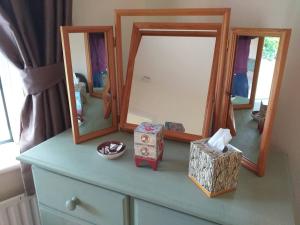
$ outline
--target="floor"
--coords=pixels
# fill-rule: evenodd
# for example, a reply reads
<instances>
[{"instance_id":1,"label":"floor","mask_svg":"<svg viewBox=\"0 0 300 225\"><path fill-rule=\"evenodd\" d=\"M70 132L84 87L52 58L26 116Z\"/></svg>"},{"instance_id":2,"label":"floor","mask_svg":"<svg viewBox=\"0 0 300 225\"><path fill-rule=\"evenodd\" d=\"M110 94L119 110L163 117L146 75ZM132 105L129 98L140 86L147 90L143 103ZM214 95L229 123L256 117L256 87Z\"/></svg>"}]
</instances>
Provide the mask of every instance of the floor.
<instances>
[{"instance_id":1,"label":"floor","mask_svg":"<svg viewBox=\"0 0 300 225\"><path fill-rule=\"evenodd\" d=\"M99 98L86 95L87 101L87 102L84 106L84 123L80 125L79 129L80 135L88 134L88 133L106 128L108 128L112 126L112 114L108 119L104 119L103 101Z\"/></svg>"},{"instance_id":2,"label":"floor","mask_svg":"<svg viewBox=\"0 0 300 225\"><path fill-rule=\"evenodd\" d=\"M258 158L259 152L259 148L261 136L258 131L257 126L258 126L258 122L254 121L251 116L251 110L246 109L248 110L235 110L234 112L236 125L237 135L231 140L230 144L231 144L241 150L246 157L247 158L252 161L256 163Z\"/></svg>"},{"instance_id":3,"label":"floor","mask_svg":"<svg viewBox=\"0 0 300 225\"><path fill-rule=\"evenodd\" d=\"M231 100L232 104L234 105L245 104L249 104L249 98L238 96L234 96L236 97L232 97Z\"/></svg>"}]
</instances>

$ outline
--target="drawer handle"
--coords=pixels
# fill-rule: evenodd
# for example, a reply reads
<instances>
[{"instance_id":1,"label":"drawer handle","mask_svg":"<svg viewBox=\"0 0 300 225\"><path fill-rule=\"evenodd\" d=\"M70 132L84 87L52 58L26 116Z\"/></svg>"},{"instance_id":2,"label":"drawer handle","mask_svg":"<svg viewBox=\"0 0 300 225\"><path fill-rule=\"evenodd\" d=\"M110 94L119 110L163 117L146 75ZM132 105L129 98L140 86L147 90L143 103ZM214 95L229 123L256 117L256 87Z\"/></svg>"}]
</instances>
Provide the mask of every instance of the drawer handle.
<instances>
[{"instance_id":1,"label":"drawer handle","mask_svg":"<svg viewBox=\"0 0 300 225\"><path fill-rule=\"evenodd\" d=\"M78 205L80 201L79 200L77 197L72 197L72 198L71 200L67 200L65 204L66 208L71 211L75 210L77 205Z\"/></svg>"}]
</instances>

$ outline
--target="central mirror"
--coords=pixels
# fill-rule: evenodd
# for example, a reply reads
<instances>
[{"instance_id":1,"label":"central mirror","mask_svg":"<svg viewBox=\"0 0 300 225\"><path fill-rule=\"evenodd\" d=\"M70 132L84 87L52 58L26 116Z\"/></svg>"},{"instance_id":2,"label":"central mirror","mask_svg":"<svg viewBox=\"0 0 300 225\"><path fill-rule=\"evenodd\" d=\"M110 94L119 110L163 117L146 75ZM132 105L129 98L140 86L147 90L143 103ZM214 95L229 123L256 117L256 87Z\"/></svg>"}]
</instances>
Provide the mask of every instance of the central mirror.
<instances>
[{"instance_id":1,"label":"central mirror","mask_svg":"<svg viewBox=\"0 0 300 225\"><path fill-rule=\"evenodd\" d=\"M152 122L165 124L165 129L192 134L199 134L202 129L204 121L205 109L209 83L216 37L189 37L155 36L143 36L141 40L135 61L131 93L129 101L129 107L127 117L127 123L138 124L142 122ZM198 72L201 71L201 76ZM186 115L188 111L189 116Z\"/></svg>"},{"instance_id":2,"label":"central mirror","mask_svg":"<svg viewBox=\"0 0 300 225\"><path fill-rule=\"evenodd\" d=\"M178 24L168 24L168 30L162 25L151 26L147 23L138 23L134 24L125 91L125 99L121 116L121 122L124 122L121 127L125 128L133 128L137 125L143 122L150 122L163 124L165 128L165 133L167 137L190 141L199 138L209 136L211 128L214 92L216 72L216 58L215 53L218 46L218 26L208 27L204 30L199 23L196 27L190 26L178 26Z\"/></svg>"}]
</instances>

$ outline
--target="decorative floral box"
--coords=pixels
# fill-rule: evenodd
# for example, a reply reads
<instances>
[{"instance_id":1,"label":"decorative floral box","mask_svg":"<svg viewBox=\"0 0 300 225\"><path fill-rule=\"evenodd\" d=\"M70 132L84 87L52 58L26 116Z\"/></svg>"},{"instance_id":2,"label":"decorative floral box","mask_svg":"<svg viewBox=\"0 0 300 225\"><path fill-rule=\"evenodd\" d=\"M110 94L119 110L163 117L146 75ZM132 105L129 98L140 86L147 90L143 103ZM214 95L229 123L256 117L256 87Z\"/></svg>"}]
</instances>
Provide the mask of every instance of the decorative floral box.
<instances>
[{"instance_id":1,"label":"decorative floral box","mask_svg":"<svg viewBox=\"0 0 300 225\"><path fill-rule=\"evenodd\" d=\"M146 122L142 122L134 131L134 144L135 162L137 167L140 166L142 161L145 161L149 163L153 170L157 170L157 167L159 160L162 160L164 143L163 140L163 125L159 124L153 124Z\"/></svg>"},{"instance_id":2,"label":"decorative floral box","mask_svg":"<svg viewBox=\"0 0 300 225\"><path fill-rule=\"evenodd\" d=\"M242 152L233 146L228 144L224 152L219 151L210 147L207 143L207 139L202 139L202 140L191 142L190 152L189 171L189 176L192 181L209 197L213 197L224 193L232 191L236 189L239 171L241 163L242 156Z\"/></svg>"}]
</instances>

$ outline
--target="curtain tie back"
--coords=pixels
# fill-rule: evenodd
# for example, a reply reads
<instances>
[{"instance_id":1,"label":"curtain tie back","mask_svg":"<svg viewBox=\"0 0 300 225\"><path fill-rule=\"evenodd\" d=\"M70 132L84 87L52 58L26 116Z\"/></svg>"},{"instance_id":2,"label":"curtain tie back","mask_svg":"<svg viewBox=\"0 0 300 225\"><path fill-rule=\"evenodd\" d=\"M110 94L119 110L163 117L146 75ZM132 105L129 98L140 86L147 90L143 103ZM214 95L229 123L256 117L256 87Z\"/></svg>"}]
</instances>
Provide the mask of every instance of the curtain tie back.
<instances>
[{"instance_id":1,"label":"curtain tie back","mask_svg":"<svg viewBox=\"0 0 300 225\"><path fill-rule=\"evenodd\" d=\"M53 86L59 82L63 79L64 79L65 74L64 69L64 64L62 63L56 63L58 64L53 64L45 66L34 68L27 68L23 70L22 71L21 76L26 94L30 95L31 94L35 94L43 91Z\"/></svg>"}]
</instances>

